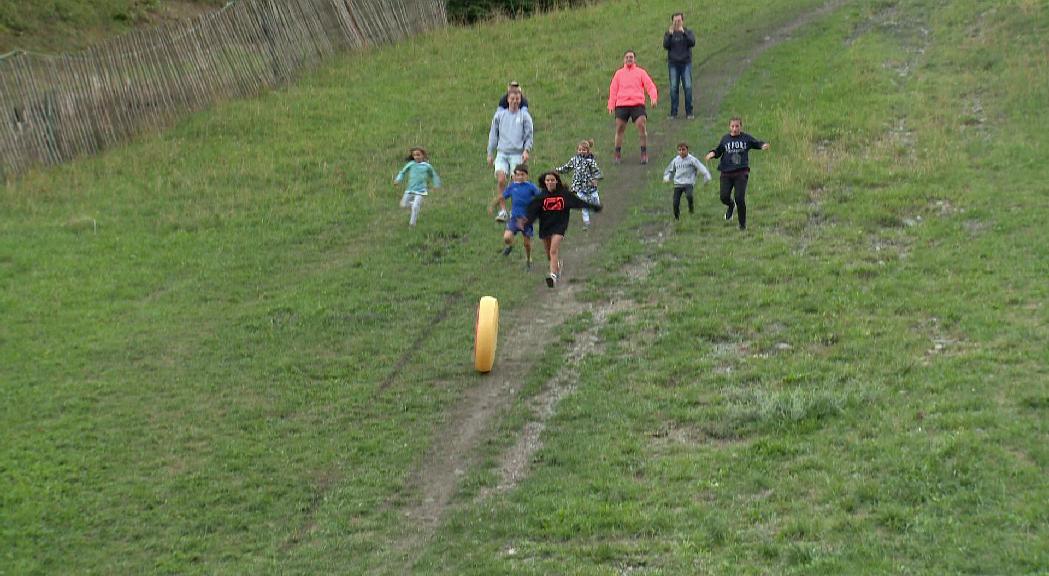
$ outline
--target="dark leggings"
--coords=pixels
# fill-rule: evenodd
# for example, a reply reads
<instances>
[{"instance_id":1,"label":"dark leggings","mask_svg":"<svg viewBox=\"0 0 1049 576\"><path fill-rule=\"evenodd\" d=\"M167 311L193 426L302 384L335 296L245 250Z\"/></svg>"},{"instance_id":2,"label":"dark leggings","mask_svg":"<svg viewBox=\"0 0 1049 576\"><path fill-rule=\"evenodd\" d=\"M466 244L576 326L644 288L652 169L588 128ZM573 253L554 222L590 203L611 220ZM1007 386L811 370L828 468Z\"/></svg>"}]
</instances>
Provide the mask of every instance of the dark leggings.
<instances>
[{"instance_id":1,"label":"dark leggings","mask_svg":"<svg viewBox=\"0 0 1049 576\"><path fill-rule=\"evenodd\" d=\"M733 201L731 195L733 189L735 189L735 196L734 200L738 221L740 227L745 227L746 223L746 209L745 198L747 185L749 177L749 171L745 170L731 172L722 172L720 178L720 199L723 204L727 206L733 205Z\"/></svg>"},{"instance_id":2,"label":"dark leggings","mask_svg":"<svg viewBox=\"0 0 1049 576\"><path fill-rule=\"evenodd\" d=\"M689 214L693 213L693 185L682 185L674 187L673 206L673 212L675 219L679 219L680 200L683 193L686 196L688 204Z\"/></svg>"}]
</instances>

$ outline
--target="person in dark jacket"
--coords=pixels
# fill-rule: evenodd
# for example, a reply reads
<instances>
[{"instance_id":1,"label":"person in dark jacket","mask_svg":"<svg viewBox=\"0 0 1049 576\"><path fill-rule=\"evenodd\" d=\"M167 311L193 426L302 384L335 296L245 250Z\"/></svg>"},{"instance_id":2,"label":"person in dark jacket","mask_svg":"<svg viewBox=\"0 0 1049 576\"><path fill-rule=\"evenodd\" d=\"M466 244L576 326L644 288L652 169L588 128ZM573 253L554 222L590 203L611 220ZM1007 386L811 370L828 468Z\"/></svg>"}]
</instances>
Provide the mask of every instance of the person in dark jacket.
<instances>
[{"instance_id":1,"label":"person in dark jacket","mask_svg":"<svg viewBox=\"0 0 1049 576\"><path fill-rule=\"evenodd\" d=\"M521 99L520 108L524 109L528 108L528 101L520 87L520 84L516 81L511 81L508 86L507 91L501 98L498 104L497 108L508 109L509 107L509 94L513 91L521 91Z\"/></svg>"},{"instance_id":2,"label":"person in dark jacket","mask_svg":"<svg viewBox=\"0 0 1049 576\"><path fill-rule=\"evenodd\" d=\"M538 220L539 224L539 235L544 244L550 264L550 273L546 280L547 287L553 288L561 277L562 269L559 253L561 244L570 222L570 210L586 208L599 213L602 209L601 204L588 202L571 193L564 185L557 171L547 171L538 178L539 189L543 192L531 202L525 216L519 219L519 227L523 228Z\"/></svg>"},{"instance_id":3,"label":"person in dark jacket","mask_svg":"<svg viewBox=\"0 0 1049 576\"><path fill-rule=\"evenodd\" d=\"M684 26L682 12L677 12L672 17L672 24L664 35L663 46L668 52L668 61L670 96L670 107L669 118L676 118L679 106L679 86L683 88L685 101L685 112L688 119L693 119L693 87L691 71L691 57L692 49L696 43L694 32Z\"/></svg>"},{"instance_id":4,"label":"person in dark jacket","mask_svg":"<svg viewBox=\"0 0 1049 576\"><path fill-rule=\"evenodd\" d=\"M718 145L707 153L705 160L720 158L718 169L720 173L720 200L727 208L725 220L731 220L734 210L738 215L739 230L746 230L746 222L747 214L745 198L750 173L748 152L753 149L768 150L770 145L742 131L742 121L739 116L730 118L729 133L723 136ZM734 201L732 196L733 188L735 192Z\"/></svg>"}]
</instances>

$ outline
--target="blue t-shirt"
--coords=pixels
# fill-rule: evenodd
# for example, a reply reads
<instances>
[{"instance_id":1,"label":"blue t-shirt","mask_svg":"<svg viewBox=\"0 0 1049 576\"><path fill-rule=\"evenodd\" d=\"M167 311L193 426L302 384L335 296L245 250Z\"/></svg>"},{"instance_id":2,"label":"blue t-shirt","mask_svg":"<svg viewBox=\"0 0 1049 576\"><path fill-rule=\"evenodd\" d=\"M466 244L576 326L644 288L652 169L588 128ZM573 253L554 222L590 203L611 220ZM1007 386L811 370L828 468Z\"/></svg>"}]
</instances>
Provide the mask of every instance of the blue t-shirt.
<instances>
[{"instance_id":1,"label":"blue t-shirt","mask_svg":"<svg viewBox=\"0 0 1049 576\"><path fill-rule=\"evenodd\" d=\"M511 218L515 219L526 215L528 207L534 198L540 195L540 190L534 183L527 181L523 182L511 182L504 191L503 197L512 200L511 213Z\"/></svg>"}]
</instances>

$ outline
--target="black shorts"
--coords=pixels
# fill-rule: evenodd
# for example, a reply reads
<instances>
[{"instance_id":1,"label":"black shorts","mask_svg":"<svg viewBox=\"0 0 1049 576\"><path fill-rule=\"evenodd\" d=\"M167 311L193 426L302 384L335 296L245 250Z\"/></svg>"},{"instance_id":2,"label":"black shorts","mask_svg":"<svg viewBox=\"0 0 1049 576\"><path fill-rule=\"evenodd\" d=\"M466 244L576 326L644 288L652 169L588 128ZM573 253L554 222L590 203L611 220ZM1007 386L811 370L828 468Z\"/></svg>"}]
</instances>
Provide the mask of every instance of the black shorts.
<instances>
[{"instance_id":1,"label":"black shorts","mask_svg":"<svg viewBox=\"0 0 1049 576\"><path fill-rule=\"evenodd\" d=\"M617 107L613 110L616 118L625 122L630 121L636 122L637 119L642 118L647 118L646 109L644 105L640 105L636 106L631 106Z\"/></svg>"},{"instance_id":2,"label":"black shorts","mask_svg":"<svg viewBox=\"0 0 1049 576\"><path fill-rule=\"evenodd\" d=\"M550 226L544 227L540 225L539 235L540 239L545 240L556 234L558 235L565 236L568 227L567 223L561 223Z\"/></svg>"}]
</instances>

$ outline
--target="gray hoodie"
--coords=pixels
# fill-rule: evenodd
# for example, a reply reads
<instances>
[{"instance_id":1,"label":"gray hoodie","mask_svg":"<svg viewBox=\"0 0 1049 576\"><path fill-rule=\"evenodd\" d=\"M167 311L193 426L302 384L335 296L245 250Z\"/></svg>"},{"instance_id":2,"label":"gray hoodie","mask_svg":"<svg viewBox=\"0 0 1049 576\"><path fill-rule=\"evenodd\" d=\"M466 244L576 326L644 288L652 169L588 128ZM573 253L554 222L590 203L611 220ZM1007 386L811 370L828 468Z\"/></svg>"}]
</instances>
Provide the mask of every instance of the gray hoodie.
<instances>
[{"instance_id":1,"label":"gray hoodie","mask_svg":"<svg viewBox=\"0 0 1049 576\"><path fill-rule=\"evenodd\" d=\"M693 155L687 154L684 159L679 155L675 155L664 173L664 181L669 182L672 176L674 185L694 185L698 174L703 174L704 179L704 183L711 181L711 176L707 168Z\"/></svg>"},{"instance_id":2,"label":"gray hoodie","mask_svg":"<svg viewBox=\"0 0 1049 576\"><path fill-rule=\"evenodd\" d=\"M515 113L507 109L500 108L494 115L490 131L487 152L494 157L496 151L510 155L520 155L526 150L531 150L533 145L533 124L531 116L526 109L520 108Z\"/></svg>"}]
</instances>

